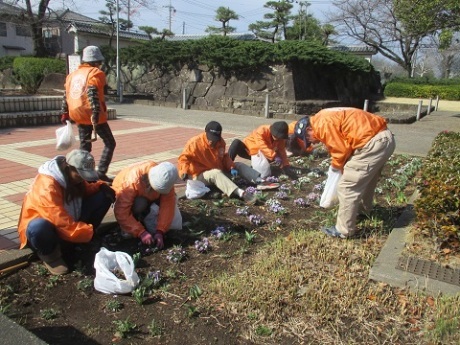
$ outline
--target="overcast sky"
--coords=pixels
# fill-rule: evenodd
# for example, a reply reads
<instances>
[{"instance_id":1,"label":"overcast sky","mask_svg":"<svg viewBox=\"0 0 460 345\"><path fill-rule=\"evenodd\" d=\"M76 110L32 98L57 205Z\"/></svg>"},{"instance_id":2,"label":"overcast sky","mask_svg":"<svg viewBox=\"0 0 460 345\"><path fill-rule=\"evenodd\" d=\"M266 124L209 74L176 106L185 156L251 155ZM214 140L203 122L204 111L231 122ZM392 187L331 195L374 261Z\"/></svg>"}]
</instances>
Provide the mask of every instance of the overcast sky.
<instances>
[{"instance_id":1,"label":"overcast sky","mask_svg":"<svg viewBox=\"0 0 460 345\"><path fill-rule=\"evenodd\" d=\"M240 19L230 21L230 25L237 28L237 32L248 32L248 25L259 20L263 20L263 15L270 11L263 6L268 0L233 0L229 1L217 0L155 0L149 9L143 8L137 8L137 13L131 16L131 20L134 24L136 30L138 26L150 26L155 27L159 30L165 29L169 29L170 24L169 20L170 16L169 5L172 9L171 14L171 30L177 34L203 34L208 26L220 26L220 23L214 20L216 9L221 6L228 7L239 15ZM95 19L100 17L99 11L105 9L105 0L78 0L73 7L68 6L74 11ZM321 21L324 20L324 13L332 8L332 0L313 0L309 1L308 12ZM299 1L294 0L292 13L297 13L299 9ZM51 1L50 6L55 9L59 8L58 1L55 2ZM131 6L136 9L137 5L131 0ZM121 17L126 18L125 13ZM60 6L65 2L63 1Z\"/></svg>"}]
</instances>

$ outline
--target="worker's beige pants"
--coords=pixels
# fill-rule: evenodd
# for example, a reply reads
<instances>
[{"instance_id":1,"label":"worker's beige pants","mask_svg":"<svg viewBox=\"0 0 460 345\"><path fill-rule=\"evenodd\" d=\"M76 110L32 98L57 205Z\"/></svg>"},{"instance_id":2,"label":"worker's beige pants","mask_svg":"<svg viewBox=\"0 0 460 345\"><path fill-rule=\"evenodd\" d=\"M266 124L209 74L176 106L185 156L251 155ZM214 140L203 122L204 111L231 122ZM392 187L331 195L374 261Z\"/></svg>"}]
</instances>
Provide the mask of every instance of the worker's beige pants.
<instances>
[{"instance_id":1,"label":"worker's beige pants","mask_svg":"<svg viewBox=\"0 0 460 345\"><path fill-rule=\"evenodd\" d=\"M214 185L225 194L229 196L239 188L222 170L218 169L211 169L197 176L197 180L201 181L207 185ZM259 173L247 165L241 162L235 162L234 164L236 169L238 170L240 176L246 180L254 183L260 175Z\"/></svg>"},{"instance_id":2,"label":"worker's beige pants","mask_svg":"<svg viewBox=\"0 0 460 345\"><path fill-rule=\"evenodd\" d=\"M339 206L336 227L338 231L347 236L353 236L356 232L356 219L359 212L371 212L374 193L377 183L384 165L393 153L395 149L395 143L393 135L389 129L377 133L363 148L356 150L344 166L343 175L340 180L338 187L338 192Z\"/></svg>"}]
</instances>

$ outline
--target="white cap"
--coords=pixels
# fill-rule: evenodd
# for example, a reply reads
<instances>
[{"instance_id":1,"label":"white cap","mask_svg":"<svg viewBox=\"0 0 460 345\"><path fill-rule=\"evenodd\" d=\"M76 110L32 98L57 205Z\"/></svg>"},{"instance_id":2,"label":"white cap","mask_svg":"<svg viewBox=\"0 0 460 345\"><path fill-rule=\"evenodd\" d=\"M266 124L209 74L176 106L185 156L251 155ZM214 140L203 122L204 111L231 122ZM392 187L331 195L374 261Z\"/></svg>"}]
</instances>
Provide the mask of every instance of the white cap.
<instances>
[{"instance_id":1,"label":"white cap","mask_svg":"<svg viewBox=\"0 0 460 345\"><path fill-rule=\"evenodd\" d=\"M73 166L77 171L80 176L85 180L90 182L95 181L99 179L98 175L95 169L95 161L93 156L88 151L76 149L68 153L66 157L66 161L68 165Z\"/></svg>"},{"instance_id":2,"label":"white cap","mask_svg":"<svg viewBox=\"0 0 460 345\"><path fill-rule=\"evenodd\" d=\"M175 183L179 178L177 169L173 163L167 162L163 162L151 168L148 175L150 186L156 191L161 194L168 194L171 190Z\"/></svg>"},{"instance_id":3,"label":"white cap","mask_svg":"<svg viewBox=\"0 0 460 345\"><path fill-rule=\"evenodd\" d=\"M98 46L88 46L83 49L82 60L82 62L95 62L104 61L104 57L101 52Z\"/></svg>"}]
</instances>

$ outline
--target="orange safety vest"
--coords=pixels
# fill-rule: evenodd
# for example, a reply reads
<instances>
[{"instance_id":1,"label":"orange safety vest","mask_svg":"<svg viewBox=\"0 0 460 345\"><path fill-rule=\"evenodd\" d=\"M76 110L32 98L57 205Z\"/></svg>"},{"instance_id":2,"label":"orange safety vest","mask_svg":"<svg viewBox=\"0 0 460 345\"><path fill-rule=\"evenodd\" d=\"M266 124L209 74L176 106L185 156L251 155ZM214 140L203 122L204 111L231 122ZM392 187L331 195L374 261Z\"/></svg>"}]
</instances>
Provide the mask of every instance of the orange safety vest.
<instances>
[{"instance_id":1,"label":"orange safety vest","mask_svg":"<svg viewBox=\"0 0 460 345\"><path fill-rule=\"evenodd\" d=\"M213 148L209 143L205 133L201 134L191 138L186 144L181 154L178 159L179 167L179 175L188 174L195 177L206 171L213 169L218 169L227 172L235 165L226 151L226 143L222 138Z\"/></svg>"},{"instance_id":2,"label":"orange safety vest","mask_svg":"<svg viewBox=\"0 0 460 345\"><path fill-rule=\"evenodd\" d=\"M385 119L381 117L357 108L345 108L328 108L322 110L310 118L310 123L315 138L325 144L332 158L331 164L334 168L342 170L349 157L353 154L354 150L364 147L368 141L381 131L386 129L387 125Z\"/></svg>"},{"instance_id":3,"label":"orange safety vest","mask_svg":"<svg viewBox=\"0 0 460 345\"><path fill-rule=\"evenodd\" d=\"M260 150L268 160L273 161L277 155L282 159L283 163L283 167L290 165L286 152L286 139L273 139L270 130L270 125L262 125L257 128L249 135L244 139L244 143L248 149L251 156L257 154Z\"/></svg>"},{"instance_id":4,"label":"orange safety vest","mask_svg":"<svg viewBox=\"0 0 460 345\"><path fill-rule=\"evenodd\" d=\"M87 243L93 238L93 225L79 221L75 221L64 208L64 189L53 177L43 174L38 174L32 184L29 191L25 195L23 202L18 224L18 230L20 241L20 249L24 248L27 243L26 231L29 222L37 218L42 218L47 220L55 226L58 235L62 240L75 243ZM85 195L92 195L99 191L102 182L89 183L83 180L85 191Z\"/></svg>"},{"instance_id":5,"label":"orange safety vest","mask_svg":"<svg viewBox=\"0 0 460 345\"><path fill-rule=\"evenodd\" d=\"M132 207L136 197L143 197L152 202L159 199L160 205L157 223L157 229L165 233L168 231L174 216L176 201L175 191L174 186L168 194L161 194L151 188L148 179L148 174L150 169L158 164L153 161L145 161L130 165L119 172L112 183L112 187L116 193L116 201L114 205L114 214L123 231L127 232L137 237L146 230L142 223L136 220L132 212Z\"/></svg>"},{"instance_id":6,"label":"orange safety vest","mask_svg":"<svg viewBox=\"0 0 460 345\"><path fill-rule=\"evenodd\" d=\"M87 64L81 64L78 69L67 76L65 84L66 96L66 100L68 107L69 117L78 124L91 125L92 110L89 98L88 100L87 90L89 86L93 86L97 88L98 97L100 104L99 120L98 124L107 122L107 109L105 101L104 90L106 83L105 73L97 67L94 67Z\"/></svg>"}]
</instances>

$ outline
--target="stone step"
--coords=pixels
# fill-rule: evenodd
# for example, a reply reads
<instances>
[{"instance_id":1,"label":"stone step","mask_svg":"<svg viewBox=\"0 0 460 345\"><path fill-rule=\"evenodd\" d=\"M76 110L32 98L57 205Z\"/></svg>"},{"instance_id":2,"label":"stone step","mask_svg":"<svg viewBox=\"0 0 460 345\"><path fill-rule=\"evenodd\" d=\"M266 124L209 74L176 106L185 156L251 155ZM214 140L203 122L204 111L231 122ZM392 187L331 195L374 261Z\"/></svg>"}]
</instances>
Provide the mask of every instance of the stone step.
<instances>
[{"instance_id":1,"label":"stone step","mask_svg":"<svg viewBox=\"0 0 460 345\"><path fill-rule=\"evenodd\" d=\"M28 111L11 112L6 113L0 113L0 128L22 127L33 126L47 125L60 124L61 113L59 108L59 110ZM116 109L108 108L108 120L112 120L117 118L116 113Z\"/></svg>"},{"instance_id":2,"label":"stone step","mask_svg":"<svg viewBox=\"0 0 460 345\"><path fill-rule=\"evenodd\" d=\"M16 97L0 97L0 114L4 113L27 112L43 111L56 110L60 110L62 103L62 96L20 96Z\"/></svg>"}]
</instances>

